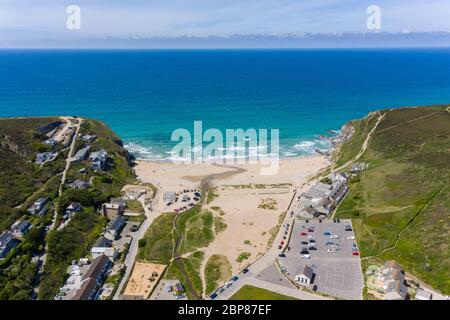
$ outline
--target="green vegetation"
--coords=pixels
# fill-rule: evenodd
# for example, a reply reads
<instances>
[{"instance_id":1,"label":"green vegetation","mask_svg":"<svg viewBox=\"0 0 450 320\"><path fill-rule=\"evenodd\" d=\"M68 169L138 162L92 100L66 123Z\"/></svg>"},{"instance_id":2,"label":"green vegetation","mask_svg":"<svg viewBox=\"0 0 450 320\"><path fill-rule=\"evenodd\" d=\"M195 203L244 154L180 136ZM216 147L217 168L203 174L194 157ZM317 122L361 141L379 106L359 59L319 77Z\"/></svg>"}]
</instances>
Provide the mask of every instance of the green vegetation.
<instances>
[{"instance_id":1,"label":"green vegetation","mask_svg":"<svg viewBox=\"0 0 450 320\"><path fill-rule=\"evenodd\" d=\"M171 265L168 268L165 277L169 279L179 279L183 285L186 290L186 294L189 299L200 299L203 288L202 282L200 276L200 266L202 261L204 257L204 252L200 251L196 251L190 255L186 258L179 258L173 261ZM188 285L192 283L192 287Z\"/></svg>"},{"instance_id":2,"label":"green vegetation","mask_svg":"<svg viewBox=\"0 0 450 320\"><path fill-rule=\"evenodd\" d=\"M251 255L251 253L247 252L242 252L242 254L241 252L237 258L236 257L236 262L240 263L244 261L245 260L249 259L249 258Z\"/></svg>"},{"instance_id":3,"label":"green vegetation","mask_svg":"<svg viewBox=\"0 0 450 320\"><path fill-rule=\"evenodd\" d=\"M180 254L185 253L192 252L199 248L207 246L214 238L213 226L214 220L213 215L210 211L201 209L201 208L198 204L180 215L179 219L177 219L177 229L182 240L180 248Z\"/></svg>"},{"instance_id":4,"label":"green vegetation","mask_svg":"<svg viewBox=\"0 0 450 320\"><path fill-rule=\"evenodd\" d=\"M218 197L217 188L215 187L213 188L208 189L207 193L207 197L206 204L210 204L214 199Z\"/></svg>"},{"instance_id":5,"label":"green vegetation","mask_svg":"<svg viewBox=\"0 0 450 320\"><path fill-rule=\"evenodd\" d=\"M39 296L40 299L52 299L63 283L66 271L72 260L78 259L84 256L93 243L99 236L105 224L104 218L96 214L93 209L86 208L81 212L77 213L72 219L70 223L61 231L51 231L48 235L47 239L48 245L47 260L40 285Z\"/></svg>"},{"instance_id":6,"label":"green vegetation","mask_svg":"<svg viewBox=\"0 0 450 320\"><path fill-rule=\"evenodd\" d=\"M259 203L258 208L260 208L266 210L277 210L277 201L271 198L265 198L267 199L262 199L260 205Z\"/></svg>"},{"instance_id":7,"label":"green vegetation","mask_svg":"<svg viewBox=\"0 0 450 320\"><path fill-rule=\"evenodd\" d=\"M63 157L59 157L51 163L47 163L42 168L34 163L37 153L47 151L48 147L41 142L46 139L42 129L40 133L38 129L48 126L53 123L57 123L60 120L56 118L22 118L20 119L0 119L0 204L10 207L15 207L23 203L28 196L42 187L47 180L59 173L63 170L64 162Z\"/></svg>"},{"instance_id":8,"label":"green vegetation","mask_svg":"<svg viewBox=\"0 0 450 320\"><path fill-rule=\"evenodd\" d=\"M352 127L354 131L351 139L342 144L339 149L336 158L335 162L336 166L340 166L353 158L358 154L367 135L373 128L377 121L377 114L372 114L358 121L351 121L348 126Z\"/></svg>"},{"instance_id":9,"label":"green vegetation","mask_svg":"<svg viewBox=\"0 0 450 320\"><path fill-rule=\"evenodd\" d=\"M143 213L145 213L144 209L140 201L136 200L127 200L127 210L134 212Z\"/></svg>"},{"instance_id":10,"label":"green vegetation","mask_svg":"<svg viewBox=\"0 0 450 320\"><path fill-rule=\"evenodd\" d=\"M205 268L206 286L206 294L208 295L212 293L220 284L230 278L232 274L232 269L231 265L226 257L222 255L212 255L208 260Z\"/></svg>"},{"instance_id":11,"label":"green vegetation","mask_svg":"<svg viewBox=\"0 0 450 320\"><path fill-rule=\"evenodd\" d=\"M369 167L350 183L350 192L336 212L336 217L345 218L352 218L360 250L363 258L369 259L369 263L381 262L388 259L393 259L400 263L404 269L446 294L450 294L450 281L448 277L450 270L450 251L448 245L450 218L450 188L447 183L450 179L450 114L444 107L428 107L426 108L408 108L386 111L386 116L374 133L366 151L359 161L368 163ZM352 140L362 141L368 129L361 123Z\"/></svg>"},{"instance_id":12,"label":"green vegetation","mask_svg":"<svg viewBox=\"0 0 450 320\"><path fill-rule=\"evenodd\" d=\"M174 248L174 242L172 230L174 221L176 214L172 213L164 213L155 219L147 231L143 239L139 240L139 245L138 258L145 261L167 264L172 257L172 255Z\"/></svg>"},{"instance_id":13,"label":"green vegetation","mask_svg":"<svg viewBox=\"0 0 450 320\"><path fill-rule=\"evenodd\" d=\"M240 289L228 300L299 300L292 297L287 296L283 295L270 291L260 288L254 287L249 285L245 285Z\"/></svg>"},{"instance_id":14,"label":"green vegetation","mask_svg":"<svg viewBox=\"0 0 450 320\"><path fill-rule=\"evenodd\" d=\"M223 218L221 217L214 217L214 229L216 234L223 231L227 228L227 224L225 223Z\"/></svg>"}]
</instances>

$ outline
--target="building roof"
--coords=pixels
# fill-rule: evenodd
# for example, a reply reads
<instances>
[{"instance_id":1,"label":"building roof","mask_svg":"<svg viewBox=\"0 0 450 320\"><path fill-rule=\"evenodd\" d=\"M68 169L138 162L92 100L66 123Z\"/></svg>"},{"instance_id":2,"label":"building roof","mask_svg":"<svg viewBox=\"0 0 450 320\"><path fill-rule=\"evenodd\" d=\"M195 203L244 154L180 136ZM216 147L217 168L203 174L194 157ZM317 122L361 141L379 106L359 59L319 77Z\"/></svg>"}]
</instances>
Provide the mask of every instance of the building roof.
<instances>
[{"instance_id":1,"label":"building roof","mask_svg":"<svg viewBox=\"0 0 450 320\"><path fill-rule=\"evenodd\" d=\"M48 198L44 197L42 197L38 199L35 203L35 204L40 205L42 205L46 203Z\"/></svg>"},{"instance_id":2,"label":"building roof","mask_svg":"<svg viewBox=\"0 0 450 320\"><path fill-rule=\"evenodd\" d=\"M331 185L320 182L318 182L312 187L311 187L307 193L307 194L316 198L327 197L331 193L332 187Z\"/></svg>"},{"instance_id":3,"label":"building roof","mask_svg":"<svg viewBox=\"0 0 450 320\"><path fill-rule=\"evenodd\" d=\"M8 244L8 243L14 239L14 238L13 234L9 231L6 231L0 234L0 246L4 246Z\"/></svg>"},{"instance_id":4,"label":"building roof","mask_svg":"<svg viewBox=\"0 0 450 320\"><path fill-rule=\"evenodd\" d=\"M387 261L386 261L383 267L387 269L395 269L402 270L401 266L395 261L393 260L389 260Z\"/></svg>"},{"instance_id":5,"label":"building roof","mask_svg":"<svg viewBox=\"0 0 450 320\"><path fill-rule=\"evenodd\" d=\"M404 300L406 296L406 287L403 282L399 281L394 281L389 283L385 291L386 294L390 293L394 293L394 292L401 296Z\"/></svg>"},{"instance_id":6,"label":"building roof","mask_svg":"<svg viewBox=\"0 0 450 320\"><path fill-rule=\"evenodd\" d=\"M108 247L112 247L112 241L102 236L103 237L98 238L93 247L104 248Z\"/></svg>"},{"instance_id":7,"label":"building roof","mask_svg":"<svg viewBox=\"0 0 450 320\"><path fill-rule=\"evenodd\" d=\"M98 151L91 153L90 157L89 158L93 161L103 161L105 160L107 156L107 151L103 148Z\"/></svg>"},{"instance_id":8,"label":"building roof","mask_svg":"<svg viewBox=\"0 0 450 320\"><path fill-rule=\"evenodd\" d=\"M77 151L75 155L74 154L74 158L83 159L87 156L88 153L90 148L91 148L90 144L89 146L87 146Z\"/></svg>"},{"instance_id":9,"label":"building roof","mask_svg":"<svg viewBox=\"0 0 450 320\"><path fill-rule=\"evenodd\" d=\"M304 276L311 280L313 276L314 272L312 268L310 266L306 265L305 265L302 272L299 274Z\"/></svg>"},{"instance_id":10,"label":"building roof","mask_svg":"<svg viewBox=\"0 0 450 320\"><path fill-rule=\"evenodd\" d=\"M83 280L90 278L97 279L106 265L110 263L110 261L106 255L102 254L93 260L89 268L86 272L82 277Z\"/></svg>"},{"instance_id":11,"label":"building roof","mask_svg":"<svg viewBox=\"0 0 450 320\"><path fill-rule=\"evenodd\" d=\"M125 219L121 216L117 216L112 222L109 228L109 230L118 232L123 226L125 223Z\"/></svg>"},{"instance_id":12,"label":"building roof","mask_svg":"<svg viewBox=\"0 0 450 320\"><path fill-rule=\"evenodd\" d=\"M25 221L17 221L12 225L12 229L16 230L20 232L22 232L26 230L31 227L31 224L29 222Z\"/></svg>"},{"instance_id":13,"label":"building roof","mask_svg":"<svg viewBox=\"0 0 450 320\"><path fill-rule=\"evenodd\" d=\"M77 210L81 208L81 204L78 202L71 202L69 206L68 205L67 210Z\"/></svg>"},{"instance_id":14,"label":"building roof","mask_svg":"<svg viewBox=\"0 0 450 320\"><path fill-rule=\"evenodd\" d=\"M92 278L88 279L82 283L81 287L76 292L72 299L73 300L89 300L92 294L97 288L98 284L96 280Z\"/></svg>"},{"instance_id":15,"label":"building roof","mask_svg":"<svg viewBox=\"0 0 450 320\"><path fill-rule=\"evenodd\" d=\"M68 185L70 186L77 189L84 189L90 186L90 184L88 182L78 179Z\"/></svg>"},{"instance_id":16,"label":"building roof","mask_svg":"<svg viewBox=\"0 0 450 320\"><path fill-rule=\"evenodd\" d=\"M415 299L418 300L431 300L432 294L429 292L419 288L416 291Z\"/></svg>"}]
</instances>

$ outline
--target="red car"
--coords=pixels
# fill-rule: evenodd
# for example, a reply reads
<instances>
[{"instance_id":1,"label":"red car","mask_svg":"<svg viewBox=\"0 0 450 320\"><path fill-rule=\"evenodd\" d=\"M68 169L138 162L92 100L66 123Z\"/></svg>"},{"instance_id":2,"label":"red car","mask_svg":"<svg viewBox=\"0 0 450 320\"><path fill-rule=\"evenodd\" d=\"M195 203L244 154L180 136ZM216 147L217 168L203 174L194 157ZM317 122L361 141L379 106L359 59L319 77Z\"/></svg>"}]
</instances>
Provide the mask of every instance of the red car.
<instances>
[{"instance_id":1,"label":"red car","mask_svg":"<svg viewBox=\"0 0 450 320\"><path fill-rule=\"evenodd\" d=\"M355 251L351 253L353 254L351 255L355 256L359 256L359 252L357 251Z\"/></svg>"},{"instance_id":2,"label":"red car","mask_svg":"<svg viewBox=\"0 0 450 320\"><path fill-rule=\"evenodd\" d=\"M306 232L302 232L301 235L302 236L306 236L308 234Z\"/></svg>"},{"instance_id":3,"label":"red car","mask_svg":"<svg viewBox=\"0 0 450 320\"><path fill-rule=\"evenodd\" d=\"M281 241L281 245L284 245L284 241Z\"/></svg>"}]
</instances>

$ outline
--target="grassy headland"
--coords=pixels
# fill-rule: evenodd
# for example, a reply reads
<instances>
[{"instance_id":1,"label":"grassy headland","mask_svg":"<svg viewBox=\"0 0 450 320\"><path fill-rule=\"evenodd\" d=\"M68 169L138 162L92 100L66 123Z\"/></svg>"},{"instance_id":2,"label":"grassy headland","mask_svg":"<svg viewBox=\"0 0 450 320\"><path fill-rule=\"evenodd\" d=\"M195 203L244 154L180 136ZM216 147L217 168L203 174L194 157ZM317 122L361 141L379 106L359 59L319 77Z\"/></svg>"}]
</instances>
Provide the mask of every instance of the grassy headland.
<instances>
[{"instance_id":1,"label":"grassy headland","mask_svg":"<svg viewBox=\"0 0 450 320\"><path fill-rule=\"evenodd\" d=\"M368 163L369 167L351 180L349 193L336 212L336 217L353 219L357 238L363 260L368 263L393 259L399 262L405 270L446 294L450 294L450 253L448 241L450 234L450 114L447 106L433 106L431 107L407 108L380 111L386 114L373 134L366 151L358 161ZM341 165L358 152L358 148L370 129L371 118L366 118L364 122L356 123L356 128L353 138L342 146L337 162Z\"/></svg>"}]
</instances>

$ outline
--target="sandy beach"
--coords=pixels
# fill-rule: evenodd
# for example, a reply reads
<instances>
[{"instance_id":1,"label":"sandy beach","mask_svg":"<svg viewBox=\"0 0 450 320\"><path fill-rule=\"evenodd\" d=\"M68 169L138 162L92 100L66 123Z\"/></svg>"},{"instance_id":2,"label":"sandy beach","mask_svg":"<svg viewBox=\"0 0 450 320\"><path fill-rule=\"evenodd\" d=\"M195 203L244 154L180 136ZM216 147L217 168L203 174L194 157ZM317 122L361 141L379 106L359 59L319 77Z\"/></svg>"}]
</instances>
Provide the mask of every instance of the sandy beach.
<instances>
[{"instance_id":1,"label":"sandy beach","mask_svg":"<svg viewBox=\"0 0 450 320\"><path fill-rule=\"evenodd\" d=\"M280 216L285 212L295 192L306 188L308 179L330 164L325 156L319 155L310 156L280 160L280 166L277 174L265 176L260 173L261 166L257 164L251 164L227 167L210 164L178 164L163 162L138 161L135 171L140 181L154 184L159 190L159 208L163 208L162 193L169 191L178 191L188 188L199 188L207 181L209 187L213 188L217 196L209 204L204 204L203 208L212 211L215 218L219 218L226 224L226 228L215 235L215 239L208 247L199 249L206 253L200 270L203 278L205 265L209 257L215 254L220 254L226 256L232 267L232 272L237 273L267 250L271 236L278 223ZM243 260L237 258L243 253L249 257Z\"/></svg>"}]
</instances>

